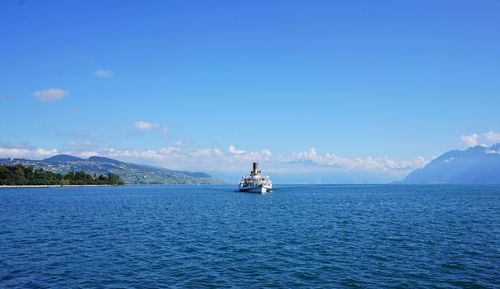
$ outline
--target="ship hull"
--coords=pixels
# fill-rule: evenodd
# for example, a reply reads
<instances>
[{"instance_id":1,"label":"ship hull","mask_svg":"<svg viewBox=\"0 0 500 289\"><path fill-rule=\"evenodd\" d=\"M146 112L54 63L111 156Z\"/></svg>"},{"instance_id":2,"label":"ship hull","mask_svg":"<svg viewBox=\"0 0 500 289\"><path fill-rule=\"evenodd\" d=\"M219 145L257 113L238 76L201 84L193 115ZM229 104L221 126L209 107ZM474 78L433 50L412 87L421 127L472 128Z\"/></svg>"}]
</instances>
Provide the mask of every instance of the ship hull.
<instances>
[{"instance_id":1,"label":"ship hull","mask_svg":"<svg viewBox=\"0 0 500 289\"><path fill-rule=\"evenodd\" d=\"M240 187L239 190L241 192L256 193L260 194L264 194L272 191L272 185L256 185L254 186L250 186Z\"/></svg>"}]
</instances>

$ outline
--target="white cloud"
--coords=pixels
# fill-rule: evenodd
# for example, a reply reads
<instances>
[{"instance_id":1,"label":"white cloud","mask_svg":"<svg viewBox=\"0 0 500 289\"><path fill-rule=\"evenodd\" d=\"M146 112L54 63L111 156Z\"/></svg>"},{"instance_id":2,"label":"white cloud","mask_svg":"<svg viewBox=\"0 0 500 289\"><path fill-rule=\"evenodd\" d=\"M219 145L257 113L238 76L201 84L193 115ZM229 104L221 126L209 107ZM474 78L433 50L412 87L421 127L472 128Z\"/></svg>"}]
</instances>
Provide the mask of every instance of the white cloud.
<instances>
[{"instance_id":1,"label":"white cloud","mask_svg":"<svg viewBox=\"0 0 500 289\"><path fill-rule=\"evenodd\" d=\"M154 129L160 127L160 125L159 124L145 121L138 121L134 123L134 126L137 130L142 131L146 131Z\"/></svg>"},{"instance_id":2,"label":"white cloud","mask_svg":"<svg viewBox=\"0 0 500 289\"><path fill-rule=\"evenodd\" d=\"M461 135L460 140L460 145L467 147L472 147L477 145L478 143L479 138L477 134L473 133L475 134L467 135Z\"/></svg>"},{"instance_id":3,"label":"white cloud","mask_svg":"<svg viewBox=\"0 0 500 289\"><path fill-rule=\"evenodd\" d=\"M107 70L101 69L103 70L99 70L95 71L95 76L103 78L106 78L113 77L113 72L111 70Z\"/></svg>"},{"instance_id":4,"label":"white cloud","mask_svg":"<svg viewBox=\"0 0 500 289\"><path fill-rule=\"evenodd\" d=\"M261 155L264 157L270 157L272 156L272 152L268 149L267 148L262 150L261 151Z\"/></svg>"},{"instance_id":5,"label":"white cloud","mask_svg":"<svg viewBox=\"0 0 500 289\"><path fill-rule=\"evenodd\" d=\"M245 151L243 150L238 149L233 145L229 145L228 150L230 154L236 155L240 155L245 154Z\"/></svg>"},{"instance_id":6,"label":"white cloud","mask_svg":"<svg viewBox=\"0 0 500 289\"><path fill-rule=\"evenodd\" d=\"M66 150L46 149L26 146L18 148L7 147L0 144L0 157L9 157L39 159L62 153L73 155L85 158L95 155L105 156L128 162L161 166L173 169L230 172L240 172L247 169L250 162L257 161L265 163L266 172L291 172L343 172L362 171L391 174L402 174L424 166L428 161L421 157L417 157L412 160L405 160L397 161L387 157L362 157L350 158L342 157L332 153L320 154L313 148L305 151L284 155L273 156L272 152L266 148L254 151L248 151L232 145L228 146L227 150L222 150L218 148L195 148L186 146L181 143L177 143L156 149L146 150L88 147L93 143L84 143L77 146L69 144ZM305 164L299 161L310 161Z\"/></svg>"},{"instance_id":7,"label":"white cloud","mask_svg":"<svg viewBox=\"0 0 500 289\"><path fill-rule=\"evenodd\" d=\"M197 157L206 158L211 157L213 154L213 149L207 148L209 149L198 149L188 153L191 156L197 158Z\"/></svg>"},{"instance_id":8,"label":"white cloud","mask_svg":"<svg viewBox=\"0 0 500 289\"><path fill-rule=\"evenodd\" d=\"M474 133L469 135L461 135L460 138L460 145L466 147L466 148L475 146L480 144L482 146L490 146L497 143L500 143L500 132L498 132L488 131L488 132L481 134Z\"/></svg>"},{"instance_id":9,"label":"white cloud","mask_svg":"<svg viewBox=\"0 0 500 289\"><path fill-rule=\"evenodd\" d=\"M33 94L35 98L39 101L44 102L50 102L59 100L68 95L69 95L69 92L63 89L59 88L49 88L43 90L35 91Z\"/></svg>"},{"instance_id":10,"label":"white cloud","mask_svg":"<svg viewBox=\"0 0 500 289\"><path fill-rule=\"evenodd\" d=\"M219 158L223 156L223 152L218 148L214 148L213 150L213 154L217 157L219 157Z\"/></svg>"},{"instance_id":11,"label":"white cloud","mask_svg":"<svg viewBox=\"0 0 500 289\"><path fill-rule=\"evenodd\" d=\"M498 133L491 131L488 132L483 134L484 138L488 141L494 143L499 143L500 141L500 132Z\"/></svg>"},{"instance_id":12,"label":"white cloud","mask_svg":"<svg viewBox=\"0 0 500 289\"><path fill-rule=\"evenodd\" d=\"M266 148L259 151L247 151L237 148L233 145L229 145L228 150L228 154L224 155L220 150L217 152L222 153L222 158L226 161L232 162L251 161L256 161L269 160L272 155L271 151Z\"/></svg>"},{"instance_id":13,"label":"white cloud","mask_svg":"<svg viewBox=\"0 0 500 289\"><path fill-rule=\"evenodd\" d=\"M365 157L347 158L338 156L332 153L328 153L321 155L316 152L315 148L308 149L309 150L292 154L288 156L282 156L281 160L286 162L295 161L311 161L319 165L346 170L380 171L384 171L393 170L402 171L412 170L423 167L427 163L424 158L419 156L413 160L396 161L388 157L380 157L376 158L371 156Z\"/></svg>"},{"instance_id":14,"label":"white cloud","mask_svg":"<svg viewBox=\"0 0 500 289\"><path fill-rule=\"evenodd\" d=\"M32 148L16 148L0 147L0 158L19 158L40 159L49 157L53 155L58 154L58 150L56 149Z\"/></svg>"},{"instance_id":15,"label":"white cloud","mask_svg":"<svg viewBox=\"0 0 500 289\"><path fill-rule=\"evenodd\" d=\"M164 137L167 137L169 131L168 127L160 125L159 123L155 123L141 120L142 121L137 121L134 123L134 127L137 131L141 131L142 132L156 130L161 131Z\"/></svg>"}]
</instances>

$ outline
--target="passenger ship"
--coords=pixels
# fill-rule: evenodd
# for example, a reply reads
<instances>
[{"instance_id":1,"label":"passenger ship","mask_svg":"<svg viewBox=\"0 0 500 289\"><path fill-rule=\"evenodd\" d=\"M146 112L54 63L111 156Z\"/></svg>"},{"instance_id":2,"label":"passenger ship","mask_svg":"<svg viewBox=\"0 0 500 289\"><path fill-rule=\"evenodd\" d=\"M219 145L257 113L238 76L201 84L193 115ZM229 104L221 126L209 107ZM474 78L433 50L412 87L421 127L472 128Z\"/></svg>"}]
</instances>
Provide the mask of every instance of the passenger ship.
<instances>
[{"instance_id":1,"label":"passenger ship","mask_svg":"<svg viewBox=\"0 0 500 289\"><path fill-rule=\"evenodd\" d=\"M253 165L252 171L250 172L250 176L244 176L241 180L239 186L239 191L243 192L247 192L256 193L262 194L270 192L272 189L272 182L269 176L262 176L260 171L258 167L258 163L254 162Z\"/></svg>"}]
</instances>

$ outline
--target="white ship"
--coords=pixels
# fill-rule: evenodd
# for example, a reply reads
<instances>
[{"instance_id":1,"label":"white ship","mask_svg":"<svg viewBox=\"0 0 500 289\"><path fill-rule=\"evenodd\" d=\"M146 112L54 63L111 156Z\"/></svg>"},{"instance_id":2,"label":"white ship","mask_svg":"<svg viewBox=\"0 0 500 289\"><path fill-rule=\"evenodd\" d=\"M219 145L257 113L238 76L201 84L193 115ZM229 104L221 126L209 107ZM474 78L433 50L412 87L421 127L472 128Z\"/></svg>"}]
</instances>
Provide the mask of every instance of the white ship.
<instances>
[{"instance_id":1,"label":"white ship","mask_svg":"<svg viewBox=\"0 0 500 289\"><path fill-rule=\"evenodd\" d=\"M244 176L241 180L239 186L239 191L244 192L258 193L263 194L272 191L272 182L268 176L262 177L261 172L258 168L258 163L253 163L253 168L251 172L250 171L250 176Z\"/></svg>"}]
</instances>

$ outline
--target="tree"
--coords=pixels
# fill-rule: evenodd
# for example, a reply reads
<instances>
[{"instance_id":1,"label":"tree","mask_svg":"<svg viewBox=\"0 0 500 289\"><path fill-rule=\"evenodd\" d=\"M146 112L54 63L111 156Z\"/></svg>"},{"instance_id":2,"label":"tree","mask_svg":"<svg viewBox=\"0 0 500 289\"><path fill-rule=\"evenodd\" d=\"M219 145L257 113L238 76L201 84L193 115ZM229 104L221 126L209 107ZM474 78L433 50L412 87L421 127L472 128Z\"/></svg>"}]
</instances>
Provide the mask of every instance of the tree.
<instances>
[{"instance_id":1,"label":"tree","mask_svg":"<svg viewBox=\"0 0 500 289\"><path fill-rule=\"evenodd\" d=\"M32 167L25 167L21 165L9 166L0 166L0 185L82 185L99 184L122 185L123 183L117 175L110 173L106 175L99 175L99 176L88 174L82 171L78 172L69 172L63 176L62 174L44 170L40 168L36 169Z\"/></svg>"}]
</instances>

